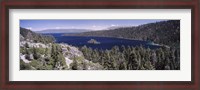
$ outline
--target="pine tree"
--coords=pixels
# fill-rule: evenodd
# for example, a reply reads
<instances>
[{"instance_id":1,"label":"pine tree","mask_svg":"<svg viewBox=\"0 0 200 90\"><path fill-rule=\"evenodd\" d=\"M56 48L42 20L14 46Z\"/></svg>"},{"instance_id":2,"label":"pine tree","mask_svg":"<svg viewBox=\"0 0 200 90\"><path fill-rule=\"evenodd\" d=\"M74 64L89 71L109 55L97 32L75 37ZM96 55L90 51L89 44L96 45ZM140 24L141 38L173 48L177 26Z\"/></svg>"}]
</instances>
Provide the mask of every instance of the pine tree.
<instances>
[{"instance_id":1,"label":"pine tree","mask_svg":"<svg viewBox=\"0 0 200 90\"><path fill-rule=\"evenodd\" d=\"M33 56L35 60L39 59L40 57L40 55L35 47L33 47Z\"/></svg>"},{"instance_id":2,"label":"pine tree","mask_svg":"<svg viewBox=\"0 0 200 90\"><path fill-rule=\"evenodd\" d=\"M29 44L27 43L25 43L25 47L28 48L29 48Z\"/></svg>"},{"instance_id":3,"label":"pine tree","mask_svg":"<svg viewBox=\"0 0 200 90\"><path fill-rule=\"evenodd\" d=\"M78 63L75 57L75 55L73 59L72 70L78 70Z\"/></svg>"},{"instance_id":4,"label":"pine tree","mask_svg":"<svg viewBox=\"0 0 200 90\"><path fill-rule=\"evenodd\" d=\"M136 51L132 51L130 55L129 62L129 69L133 70L137 70L139 65L138 66L137 56L135 52Z\"/></svg>"}]
</instances>

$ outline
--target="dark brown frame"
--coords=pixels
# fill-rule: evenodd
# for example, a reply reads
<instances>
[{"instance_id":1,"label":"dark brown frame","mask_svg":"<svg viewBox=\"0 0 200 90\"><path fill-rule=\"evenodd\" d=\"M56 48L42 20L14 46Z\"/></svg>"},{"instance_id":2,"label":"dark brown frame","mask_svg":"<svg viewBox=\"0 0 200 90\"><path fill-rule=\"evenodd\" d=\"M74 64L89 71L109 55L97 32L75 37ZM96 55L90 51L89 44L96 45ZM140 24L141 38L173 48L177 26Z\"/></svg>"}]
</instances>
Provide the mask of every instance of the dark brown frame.
<instances>
[{"instance_id":1,"label":"dark brown frame","mask_svg":"<svg viewBox=\"0 0 200 90\"><path fill-rule=\"evenodd\" d=\"M35 2L31 1L25 2L13 2L5 1L1 2L1 14L2 12L1 21L1 38L2 42L1 47L1 70L0 85L1 85L0 89L26 89L30 88L37 89L51 89L51 88L55 89L59 88L60 89L92 89L90 88L97 89L107 89L105 88L114 89L121 89L125 88L128 89L147 90L151 89L152 90L158 90L162 89L167 90L176 90L180 89L189 90L198 90L200 89L199 84L199 76L198 67L199 67L198 63L199 57L198 58L199 50L198 44L199 42L199 32L198 34L199 26L199 17L198 19L199 13L198 0L176 1L175 2L169 1L162 2L156 1L115 1L117 2L111 1L105 1L101 0L103 1L85 1L87 2L78 1L46 2ZM15 81L9 81L9 47L9 9L64 9L62 8L69 9L191 9L192 11L192 46L192 81L190 82L169 82L171 81L165 82L164 81L158 82L148 82L144 81L140 82L132 81L116 81L118 82L110 81L112 82L104 81L100 81L102 82L96 81L87 82L85 81L72 81L74 82L69 81L63 82L59 81L53 82L55 81L49 82L44 81L42 82L31 82L25 81L27 82Z\"/></svg>"}]
</instances>

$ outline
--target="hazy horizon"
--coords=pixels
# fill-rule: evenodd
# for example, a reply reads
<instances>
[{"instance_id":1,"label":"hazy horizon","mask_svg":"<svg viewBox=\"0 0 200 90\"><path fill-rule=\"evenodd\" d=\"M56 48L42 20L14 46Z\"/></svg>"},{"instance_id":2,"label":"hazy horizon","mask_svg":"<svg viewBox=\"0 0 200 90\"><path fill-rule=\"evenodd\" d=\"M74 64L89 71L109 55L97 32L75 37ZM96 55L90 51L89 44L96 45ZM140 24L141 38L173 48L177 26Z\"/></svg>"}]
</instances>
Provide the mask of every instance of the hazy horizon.
<instances>
[{"instance_id":1,"label":"hazy horizon","mask_svg":"<svg viewBox=\"0 0 200 90\"><path fill-rule=\"evenodd\" d=\"M145 20L144 19L140 20L121 20L117 19L119 20L20 20L20 27L32 30L33 31L41 31L51 29L55 29L53 30L59 29L57 30L64 29L84 29L96 31L99 30L103 30L112 27L120 27L125 26L123 27L132 26L136 26L144 24L158 22L163 21L167 21L165 20L155 20L151 19Z\"/></svg>"}]
</instances>

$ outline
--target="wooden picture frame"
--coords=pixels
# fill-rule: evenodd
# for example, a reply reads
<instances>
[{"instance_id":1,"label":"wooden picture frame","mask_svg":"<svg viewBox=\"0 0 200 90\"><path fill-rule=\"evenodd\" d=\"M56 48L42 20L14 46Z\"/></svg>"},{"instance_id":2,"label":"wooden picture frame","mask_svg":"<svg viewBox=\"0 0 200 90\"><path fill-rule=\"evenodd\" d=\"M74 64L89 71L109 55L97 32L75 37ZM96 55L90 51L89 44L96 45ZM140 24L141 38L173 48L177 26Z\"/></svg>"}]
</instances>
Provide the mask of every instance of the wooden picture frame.
<instances>
[{"instance_id":1,"label":"wooden picture frame","mask_svg":"<svg viewBox=\"0 0 200 90\"><path fill-rule=\"evenodd\" d=\"M123 89L148 90L161 90L159 89L166 90L200 90L199 83L199 28L199 1L197 0L191 0L183 1L179 0L175 1L139 1L87 1L76 0L78 1L51 1L47 2L43 1L2 1L1 4L1 60L1 65L0 63L1 68L0 73L1 71L0 78L0 89L5 90L10 89L8 90L35 89L43 90L46 89L101 89ZM39 81L9 81L9 9L191 9L192 13L192 49L192 66L191 81Z\"/></svg>"}]
</instances>

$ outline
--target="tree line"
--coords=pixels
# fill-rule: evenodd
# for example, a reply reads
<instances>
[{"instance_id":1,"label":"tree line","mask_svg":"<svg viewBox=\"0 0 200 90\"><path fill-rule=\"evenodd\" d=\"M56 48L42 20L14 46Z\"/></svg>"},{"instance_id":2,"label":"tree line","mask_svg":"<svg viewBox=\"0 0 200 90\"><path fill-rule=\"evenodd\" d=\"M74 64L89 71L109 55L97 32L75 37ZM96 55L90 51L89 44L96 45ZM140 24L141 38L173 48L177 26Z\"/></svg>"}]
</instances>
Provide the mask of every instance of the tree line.
<instances>
[{"instance_id":1,"label":"tree line","mask_svg":"<svg viewBox=\"0 0 200 90\"><path fill-rule=\"evenodd\" d=\"M96 63L103 65L105 70L180 70L180 53L179 49L173 48L161 48L155 49L143 48L142 46L138 47L134 47L128 46L129 47L121 46L122 47L115 46L110 50L103 50L93 49L89 47L85 46L84 46L79 49L82 51L85 58Z\"/></svg>"},{"instance_id":2,"label":"tree line","mask_svg":"<svg viewBox=\"0 0 200 90\"><path fill-rule=\"evenodd\" d=\"M179 47L180 45L180 20L169 20L167 21L163 21L152 23L145 24L138 26L123 27L123 26L117 28L105 30L97 31L86 32L74 34L70 34L73 36L91 36L108 37L113 37L129 39L138 40L148 41L155 42L155 43L167 45L171 47ZM70 35L68 34L67 34L65 35Z\"/></svg>"}]
</instances>

